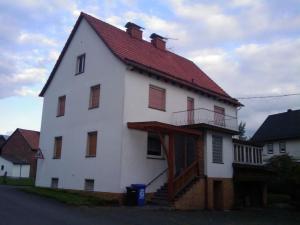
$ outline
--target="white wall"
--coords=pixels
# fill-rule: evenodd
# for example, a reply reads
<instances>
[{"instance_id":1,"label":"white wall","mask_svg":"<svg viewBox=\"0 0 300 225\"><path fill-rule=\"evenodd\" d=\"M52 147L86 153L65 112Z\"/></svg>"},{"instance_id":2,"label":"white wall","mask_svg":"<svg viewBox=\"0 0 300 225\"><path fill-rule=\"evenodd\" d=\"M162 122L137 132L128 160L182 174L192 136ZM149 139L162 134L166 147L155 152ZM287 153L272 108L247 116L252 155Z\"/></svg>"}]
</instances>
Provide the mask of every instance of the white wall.
<instances>
[{"instance_id":1,"label":"white wall","mask_svg":"<svg viewBox=\"0 0 300 225\"><path fill-rule=\"evenodd\" d=\"M6 171L7 171L7 175L8 177L23 178L27 178L29 177L30 169L30 165L22 165L14 164L11 162L1 157L0 158L0 176L3 176L5 172ZM4 167L4 169L2 171L1 168L3 165Z\"/></svg>"},{"instance_id":2,"label":"white wall","mask_svg":"<svg viewBox=\"0 0 300 225\"><path fill-rule=\"evenodd\" d=\"M110 51L99 38L85 20L82 20L74 37L44 97L42 121L40 140L40 147L46 159L38 161L38 168L36 182L36 186L50 186L51 178L55 177L59 178L59 188L83 189L84 185L84 178L95 179L95 190L107 192L120 192L120 178L121 150L122 144L121 140L122 130L123 101L124 85L124 75L125 67ZM98 131L97 154L96 158L85 158L86 152L87 132ZM90 87L101 83L100 107L92 110L88 110L89 105ZM85 73L75 76L75 66L77 56L83 53L87 54L86 55ZM54 137L62 135L63 138L61 159L53 159ZM66 105L65 116L61 117L56 117L58 96L66 95Z\"/></svg>"},{"instance_id":3,"label":"white wall","mask_svg":"<svg viewBox=\"0 0 300 225\"><path fill-rule=\"evenodd\" d=\"M195 108L205 108L213 110L215 104L225 108L225 113L236 116L236 108L173 85L127 70L125 65L118 60L103 43L88 24L83 19L49 87L44 96L44 100L40 141L40 147L46 159L39 160L36 181L36 185L49 187L53 176L59 178L59 188L78 189L84 189L84 178L95 179L95 191L112 192L125 192L125 187L133 183L147 183L167 167L167 160L147 159L147 132L132 130L127 129L127 122L150 121L171 122L173 112L187 109L187 97L194 98ZM150 83L166 89L166 112L148 108L148 96ZM97 158L85 158L87 131L98 131ZM90 86L101 84L100 108L88 110ZM76 56L86 52L86 58L85 73L75 76L75 70ZM55 136L63 136L62 153L61 159L53 159L54 140ZM58 96L66 95L66 105L65 116L56 118ZM147 189L147 193L154 191L167 180L165 175ZM230 145L224 141L227 147Z\"/></svg>"},{"instance_id":4,"label":"white wall","mask_svg":"<svg viewBox=\"0 0 300 225\"><path fill-rule=\"evenodd\" d=\"M298 160L299 162L300 160L300 139L296 139L294 140L290 140L282 141L286 143L286 153L292 156ZM276 155L281 155L285 153L280 153L279 144L281 142L275 141L273 142L269 142L272 143L273 143L273 154L268 154L267 145L267 144L264 145L263 150L263 156L264 160L266 160Z\"/></svg>"},{"instance_id":5,"label":"white wall","mask_svg":"<svg viewBox=\"0 0 300 225\"><path fill-rule=\"evenodd\" d=\"M225 113L231 115L236 116L236 108L203 96L187 90L153 78L127 70L125 82L125 92L123 142L122 179L122 188L131 183L147 183L167 167L166 160L147 159L147 133L142 131L130 130L127 129L127 122L158 121L160 122L171 123L172 113L178 111L187 110L187 97L194 98L195 108L204 108L214 110L214 104L225 108ZM224 160L230 160L221 165L213 165L209 164L209 175L220 177L232 177L232 164L233 160L232 151L232 143L230 135L225 136L223 141L224 145ZM151 84L166 89L166 111L162 111L148 108L149 85ZM167 177L163 176L162 178L148 188L147 192L153 192L166 181ZM207 148L211 148L209 144Z\"/></svg>"},{"instance_id":6,"label":"white wall","mask_svg":"<svg viewBox=\"0 0 300 225\"><path fill-rule=\"evenodd\" d=\"M227 178L232 178L233 174L233 170L232 165L234 159L233 150L232 136L227 134L227 135L223 133L219 133L208 131L210 132L206 132L205 145L205 173L208 177ZM221 164L217 163L213 163L212 156L212 137L213 135L222 136L223 142L223 163Z\"/></svg>"}]
</instances>

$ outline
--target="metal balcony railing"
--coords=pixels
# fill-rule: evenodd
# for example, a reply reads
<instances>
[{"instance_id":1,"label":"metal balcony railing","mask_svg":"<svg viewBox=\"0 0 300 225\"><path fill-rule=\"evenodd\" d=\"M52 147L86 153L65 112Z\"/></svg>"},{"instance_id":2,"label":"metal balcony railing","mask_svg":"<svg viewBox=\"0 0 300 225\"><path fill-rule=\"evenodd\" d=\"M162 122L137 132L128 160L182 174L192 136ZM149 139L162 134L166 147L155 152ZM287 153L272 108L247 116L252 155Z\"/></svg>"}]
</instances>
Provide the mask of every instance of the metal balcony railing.
<instances>
[{"instance_id":1,"label":"metal balcony railing","mask_svg":"<svg viewBox=\"0 0 300 225\"><path fill-rule=\"evenodd\" d=\"M172 124L180 126L181 125L201 124L205 124L224 128L236 131L238 130L238 125L237 118L233 116L227 115L203 108L196 108L198 109L182 111L174 112L172 114Z\"/></svg>"}]
</instances>

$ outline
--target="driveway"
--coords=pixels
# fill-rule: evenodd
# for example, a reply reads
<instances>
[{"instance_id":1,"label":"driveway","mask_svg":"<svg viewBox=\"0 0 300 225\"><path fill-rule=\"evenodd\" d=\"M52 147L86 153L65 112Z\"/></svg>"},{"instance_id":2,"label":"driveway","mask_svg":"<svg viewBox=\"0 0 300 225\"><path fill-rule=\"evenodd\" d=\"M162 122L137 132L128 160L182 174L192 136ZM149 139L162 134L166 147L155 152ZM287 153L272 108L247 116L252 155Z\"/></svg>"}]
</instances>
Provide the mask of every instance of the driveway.
<instances>
[{"instance_id":1,"label":"driveway","mask_svg":"<svg viewBox=\"0 0 300 225\"><path fill-rule=\"evenodd\" d=\"M148 225L170 225L174 224L179 225L254 225L279 225L300 224L300 212L274 209L238 211L222 212L196 211L177 211L145 207L143 208L117 207L95 207L91 208L85 207L74 207L65 205L54 200L48 199L23 192L14 187L0 185L0 225L94 225L139 225L143 224Z\"/></svg>"}]
</instances>

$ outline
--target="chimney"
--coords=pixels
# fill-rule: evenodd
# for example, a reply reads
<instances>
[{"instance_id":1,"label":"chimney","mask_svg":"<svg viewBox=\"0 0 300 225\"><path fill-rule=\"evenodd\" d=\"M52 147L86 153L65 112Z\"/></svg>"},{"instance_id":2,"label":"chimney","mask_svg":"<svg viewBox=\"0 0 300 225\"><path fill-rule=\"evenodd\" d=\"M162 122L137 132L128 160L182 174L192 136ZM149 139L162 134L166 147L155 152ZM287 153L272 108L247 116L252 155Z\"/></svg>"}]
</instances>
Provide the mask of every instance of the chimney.
<instances>
[{"instance_id":1,"label":"chimney","mask_svg":"<svg viewBox=\"0 0 300 225\"><path fill-rule=\"evenodd\" d=\"M131 22L126 22L128 23L124 26L127 28L126 32L133 38L139 39L142 40L143 31L142 30L143 28Z\"/></svg>"},{"instance_id":2,"label":"chimney","mask_svg":"<svg viewBox=\"0 0 300 225\"><path fill-rule=\"evenodd\" d=\"M157 48L162 50L166 50L166 38L163 37L155 33L152 33L151 36L150 35L152 45L153 45Z\"/></svg>"},{"instance_id":3,"label":"chimney","mask_svg":"<svg viewBox=\"0 0 300 225\"><path fill-rule=\"evenodd\" d=\"M287 112L292 112L292 109L288 109Z\"/></svg>"}]
</instances>

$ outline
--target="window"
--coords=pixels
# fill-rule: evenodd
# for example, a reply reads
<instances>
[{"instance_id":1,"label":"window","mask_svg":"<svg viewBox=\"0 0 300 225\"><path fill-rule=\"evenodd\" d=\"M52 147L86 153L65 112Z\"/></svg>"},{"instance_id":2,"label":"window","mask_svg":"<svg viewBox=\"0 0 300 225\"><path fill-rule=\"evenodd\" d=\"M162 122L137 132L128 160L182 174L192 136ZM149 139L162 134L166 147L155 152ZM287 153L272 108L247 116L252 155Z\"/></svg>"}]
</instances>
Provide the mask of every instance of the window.
<instances>
[{"instance_id":1,"label":"window","mask_svg":"<svg viewBox=\"0 0 300 225\"><path fill-rule=\"evenodd\" d=\"M160 138L158 134L149 132L148 134L147 149L147 155L151 157L161 158L162 156L162 148Z\"/></svg>"},{"instance_id":2,"label":"window","mask_svg":"<svg viewBox=\"0 0 300 225\"><path fill-rule=\"evenodd\" d=\"M89 132L88 134L87 147L87 151L86 156L89 157L96 157L97 143L97 132L95 131L93 132Z\"/></svg>"},{"instance_id":3,"label":"window","mask_svg":"<svg viewBox=\"0 0 300 225\"><path fill-rule=\"evenodd\" d=\"M221 136L217 136L213 135L212 138L212 146L213 150L212 148L213 159L213 163L223 163L223 140Z\"/></svg>"},{"instance_id":4,"label":"window","mask_svg":"<svg viewBox=\"0 0 300 225\"><path fill-rule=\"evenodd\" d=\"M225 109L221 107L218 106L214 106L214 124L218 126L225 126Z\"/></svg>"},{"instance_id":5,"label":"window","mask_svg":"<svg viewBox=\"0 0 300 225\"><path fill-rule=\"evenodd\" d=\"M280 153L286 153L286 143L284 142L280 142L279 145L279 149Z\"/></svg>"},{"instance_id":6,"label":"window","mask_svg":"<svg viewBox=\"0 0 300 225\"><path fill-rule=\"evenodd\" d=\"M165 89L160 88L152 85L150 85L149 90L149 108L157 109L160 110L165 111L166 106L166 93Z\"/></svg>"},{"instance_id":7,"label":"window","mask_svg":"<svg viewBox=\"0 0 300 225\"><path fill-rule=\"evenodd\" d=\"M267 150L268 154L273 154L273 143L269 143L268 145L267 143Z\"/></svg>"},{"instance_id":8,"label":"window","mask_svg":"<svg viewBox=\"0 0 300 225\"><path fill-rule=\"evenodd\" d=\"M64 116L65 112L65 106L66 96L60 96L58 99L57 115L57 117L62 116Z\"/></svg>"},{"instance_id":9,"label":"window","mask_svg":"<svg viewBox=\"0 0 300 225\"><path fill-rule=\"evenodd\" d=\"M100 85L95 85L90 88L90 94L89 109L97 108L99 107L100 91Z\"/></svg>"},{"instance_id":10,"label":"window","mask_svg":"<svg viewBox=\"0 0 300 225\"><path fill-rule=\"evenodd\" d=\"M61 136L59 137L55 137L54 149L54 153L53 158L55 159L59 159L61 158L62 142L62 138Z\"/></svg>"},{"instance_id":11,"label":"window","mask_svg":"<svg viewBox=\"0 0 300 225\"><path fill-rule=\"evenodd\" d=\"M4 165L1 165L1 170L4 170Z\"/></svg>"},{"instance_id":12,"label":"window","mask_svg":"<svg viewBox=\"0 0 300 225\"><path fill-rule=\"evenodd\" d=\"M94 191L94 180L92 179L85 179L85 183L84 190L86 191L90 191L90 192Z\"/></svg>"},{"instance_id":13,"label":"window","mask_svg":"<svg viewBox=\"0 0 300 225\"><path fill-rule=\"evenodd\" d=\"M81 54L83 55L79 55L77 58L76 67L76 75L79 74L83 73L85 68L85 54Z\"/></svg>"},{"instance_id":14,"label":"window","mask_svg":"<svg viewBox=\"0 0 300 225\"><path fill-rule=\"evenodd\" d=\"M57 189L58 188L58 184L59 180L58 178L52 178L51 181L51 188L53 188Z\"/></svg>"}]
</instances>

